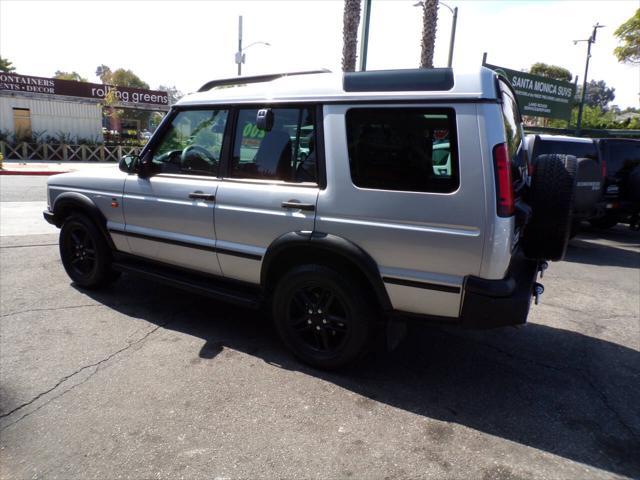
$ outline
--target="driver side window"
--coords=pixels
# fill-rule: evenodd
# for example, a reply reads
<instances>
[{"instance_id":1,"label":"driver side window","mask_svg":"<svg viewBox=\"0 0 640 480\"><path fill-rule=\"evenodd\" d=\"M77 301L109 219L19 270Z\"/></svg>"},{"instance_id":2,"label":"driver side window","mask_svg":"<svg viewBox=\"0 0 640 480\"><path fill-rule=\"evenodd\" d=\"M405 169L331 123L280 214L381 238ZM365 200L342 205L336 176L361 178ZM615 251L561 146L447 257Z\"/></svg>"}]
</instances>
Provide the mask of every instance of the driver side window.
<instances>
[{"instance_id":1,"label":"driver side window","mask_svg":"<svg viewBox=\"0 0 640 480\"><path fill-rule=\"evenodd\" d=\"M177 173L184 174L217 176L218 174L221 152L228 114L228 110L195 110L181 111L174 117L154 151L152 161L162 173Z\"/></svg>"}]
</instances>

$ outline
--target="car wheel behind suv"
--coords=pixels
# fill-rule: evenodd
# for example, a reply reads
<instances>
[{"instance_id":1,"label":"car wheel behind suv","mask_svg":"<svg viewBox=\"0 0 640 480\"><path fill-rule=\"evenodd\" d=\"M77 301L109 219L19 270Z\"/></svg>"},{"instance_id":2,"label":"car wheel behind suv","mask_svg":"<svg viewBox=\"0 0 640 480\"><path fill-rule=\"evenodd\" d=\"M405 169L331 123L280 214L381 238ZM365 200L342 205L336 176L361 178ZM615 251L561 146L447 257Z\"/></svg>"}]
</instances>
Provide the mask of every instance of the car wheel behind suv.
<instances>
[{"instance_id":1,"label":"car wheel behind suv","mask_svg":"<svg viewBox=\"0 0 640 480\"><path fill-rule=\"evenodd\" d=\"M90 219L81 214L73 214L65 220L60 233L59 244L61 258L64 268L71 279L78 285L84 288L91 289L100 287L116 279L119 274L110 268L111 258L109 248L102 234Z\"/></svg>"},{"instance_id":2,"label":"car wheel behind suv","mask_svg":"<svg viewBox=\"0 0 640 480\"><path fill-rule=\"evenodd\" d=\"M606 215L601 217L588 220L592 227L594 227L602 230L606 230L612 228L618 224L618 218L614 215Z\"/></svg>"},{"instance_id":3,"label":"car wheel behind suv","mask_svg":"<svg viewBox=\"0 0 640 480\"><path fill-rule=\"evenodd\" d=\"M572 228L572 214L574 202L576 185L577 159L570 155L548 154L538 156L534 161L534 169L528 199L533 211L531 221L526 227L523 239L523 248L526 255L532 259L558 261L564 257Z\"/></svg>"},{"instance_id":4,"label":"car wheel behind suv","mask_svg":"<svg viewBox=\"0 0 640 480\"><path fill-rule=\"evenodd\" d=\"M334 369L342 367L360 358L368 349L377 322L378 316L370 301L366 291L356 279L321 265L304 265L295 268L284 275L277 284L272 300L274 321L278 334L285 345L303 362L322 369Z\"/></svg>"}]
</instances>

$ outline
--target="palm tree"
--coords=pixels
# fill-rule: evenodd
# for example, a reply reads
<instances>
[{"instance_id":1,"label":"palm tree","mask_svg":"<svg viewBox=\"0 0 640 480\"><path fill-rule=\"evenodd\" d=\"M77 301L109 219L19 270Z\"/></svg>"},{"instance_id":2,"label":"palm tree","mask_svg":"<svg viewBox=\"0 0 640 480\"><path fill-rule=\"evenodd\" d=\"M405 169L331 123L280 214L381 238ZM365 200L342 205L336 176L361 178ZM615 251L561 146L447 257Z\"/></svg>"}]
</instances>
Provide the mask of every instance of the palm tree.
<instances>
[{"instance_id":1,"label":"palm tree","mask_svg":"<svg viewBox=\"0 0 640 480\"><path fill-rule=\"evenodd\" d=\"M420 68L433 68L433 59L436 34L437 22L438 0L423 0L419 2L423 8L423 27L421 45L421 53Z\"/></svg>"},{"instance_id":2,"label":"palm tree","mask_svg":"<svg viewBox=\"0 0 640 480\"><path fill-rule=\"evenodd\" d=\"M342 66L343 71L355 71L356 61L357 41L358 27L360 22L361 6L361 0L345 0L344 4L343 27L343 43Z\"/></svg>"}]
</instances>

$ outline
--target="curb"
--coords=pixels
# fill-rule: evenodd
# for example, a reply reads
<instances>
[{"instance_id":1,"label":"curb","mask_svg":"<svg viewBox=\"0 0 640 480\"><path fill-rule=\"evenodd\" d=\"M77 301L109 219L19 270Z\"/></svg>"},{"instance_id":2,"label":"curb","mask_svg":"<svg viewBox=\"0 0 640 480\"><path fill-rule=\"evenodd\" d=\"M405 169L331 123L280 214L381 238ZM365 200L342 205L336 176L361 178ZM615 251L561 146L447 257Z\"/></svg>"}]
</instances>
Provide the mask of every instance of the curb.
<instances>
[{"instance_id":1,"label":"curb","mask_svg":"<svg viewBox=\"0 0 640 480\"><path fill-rule=\"evenodd\" d=\"M45 171L27 170L23 171L17 170L0 170L0 175L29 175L48 176L66 173L70 172L69 170L65 171Z\"/></svg>"}]
</instances>

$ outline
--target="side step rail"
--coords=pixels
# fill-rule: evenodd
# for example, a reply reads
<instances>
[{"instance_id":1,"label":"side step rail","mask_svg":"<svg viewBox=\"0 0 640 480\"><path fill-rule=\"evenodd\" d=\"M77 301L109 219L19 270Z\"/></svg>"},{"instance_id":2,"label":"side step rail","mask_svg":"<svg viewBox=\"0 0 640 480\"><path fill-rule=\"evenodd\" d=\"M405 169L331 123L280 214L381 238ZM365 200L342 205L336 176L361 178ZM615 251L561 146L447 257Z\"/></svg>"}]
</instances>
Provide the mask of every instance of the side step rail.
<instances>
[{"instance_id":1,"label":"side step rail","mask_svg":"<svg viewBox=\"0 0 640 480\"><path fill-rule=\"evenodd\" d=\"M249 289L242 291L226 288L223 282L168 267L164 267L138 262L121 261L112 262L112 268L118 271L138 276L181 289L240 306L250 308L259 308L261 303L258 288L254 292Z\"/></svg>"}]
</instances>

